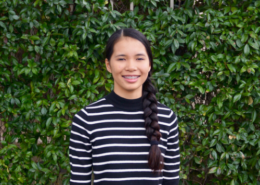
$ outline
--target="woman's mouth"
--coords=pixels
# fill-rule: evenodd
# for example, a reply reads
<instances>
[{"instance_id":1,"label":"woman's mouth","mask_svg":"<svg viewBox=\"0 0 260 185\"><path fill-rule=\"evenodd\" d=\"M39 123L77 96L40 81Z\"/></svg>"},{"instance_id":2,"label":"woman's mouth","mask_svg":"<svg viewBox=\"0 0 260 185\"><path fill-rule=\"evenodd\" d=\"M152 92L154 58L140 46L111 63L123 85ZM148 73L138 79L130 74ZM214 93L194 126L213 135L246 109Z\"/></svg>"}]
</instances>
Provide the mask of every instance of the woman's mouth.
<instances>
[{"instance_id":1,"label":"woman's mouth","mask_svg":"<svg viewBox=\"0 0 260 185\"><path fill-rule=\"evenodd\" d=\"M135 75L131 76L133 75L126 75L128 76L123 76L124 79L128 82L132 83L137 81L140 76Z\"/></svg>"}]
</instances>

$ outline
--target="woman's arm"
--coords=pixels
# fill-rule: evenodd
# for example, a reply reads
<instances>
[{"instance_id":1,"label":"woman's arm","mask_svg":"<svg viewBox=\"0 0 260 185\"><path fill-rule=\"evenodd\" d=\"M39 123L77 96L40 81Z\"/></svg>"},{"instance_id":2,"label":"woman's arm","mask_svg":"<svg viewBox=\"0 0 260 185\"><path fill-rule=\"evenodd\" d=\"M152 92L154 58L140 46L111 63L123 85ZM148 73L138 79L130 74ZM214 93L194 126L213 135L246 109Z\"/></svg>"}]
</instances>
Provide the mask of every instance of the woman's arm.
<instances>
[{"instance_id":1,"label":"woman's arm","mask_svg":"<svg viewBox=\"0 0 260 185\"><path fill-rule=\"evenodd\" d=\"M177 116L173 113L171 117L170 127L168 136L167 141L167 149L165 153L164 160L163 180L163 181L162 185L178 185L179 183L179 175L180 157L179 144L179 140L178 123Z\"/></svg>"},{"instance_id":2,"label":"woman's arm","mask_svg":"<svg viewBox=\"0 0 260 185\"><path fill-rule=\"evenodd\" d=\"M83 122L86 120L87 116L83 111L79 111L74 117L72 122L72 126L70 138L69 151L70 166L71 170L70 175L71 175L70 180L70 185L91 185L92 165L92 147L90 141L89 135L86 122Z\"/></svg>"}]
</instances>

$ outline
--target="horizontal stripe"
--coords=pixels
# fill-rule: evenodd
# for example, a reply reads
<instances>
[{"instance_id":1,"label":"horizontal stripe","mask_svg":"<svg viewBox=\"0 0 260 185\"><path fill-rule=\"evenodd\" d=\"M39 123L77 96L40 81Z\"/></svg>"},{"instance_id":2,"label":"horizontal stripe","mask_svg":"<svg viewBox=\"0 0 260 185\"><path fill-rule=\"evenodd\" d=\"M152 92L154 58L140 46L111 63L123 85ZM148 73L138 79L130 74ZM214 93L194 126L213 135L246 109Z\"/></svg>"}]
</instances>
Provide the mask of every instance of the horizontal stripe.
<instances>
[{"instance_id":1,"label":"horizontal stripe","mask_svg":"<svg viewBox=\"0 0 260 185\"><path fill-rule=\"evenodd\" d=\"M115 146L119 147L121 146L130 147L139 147L146 146L150 146L150 144L125 144L117 143L115 144L106 144L97 146L93 146L93 149L96 149L108 147L117 147Z\"/></svg>"},{"instance_id":2,"label":"horizontal stripe","mask_svg":"<svg viewBox=\"0 0 260 185\"><path fill-rule=\"evenodd\" d=\"M74 175L89 175L93 172L91 171L86 173L74 172L71 170L71 173Z\"/></svg>"},{"instance_id":3,"label":"horizontal stripe","mask_svg":"<svg viewBox=\"0 0 260 185\"><path fill-rule=\"evenodd\" d=\"M178 140L174 142L168 142L167 145L172 145L180 143L179 142L179 140Z\"/></svg>"},{"instance_id":4,"label":"horizontal stripe","mask_svg":"<svg viewBox=\"0 0 260 185\"><path fill-rule=\"evenodd\" d=\"M82 157L76 156L69 154L69 157L77 159L88 160L89 159L93 159L90 157Z\"/></svg>"},{"instance_id":5,"label":"horizontal stripe","mask_svg":"<svg viewBox=\"0 0 260 185\"><path fill-rule=\"evenodd\" d=\"M164 165L179 165L180 163L181 162L169 163L165 163L164 161Z\"/></svg>"},{"instance_id":6,"label":"horizontal stripe","mask_svg":"<svg viewBox=\"0 0 260 185\"><path fill-rule=\"evenodd\" d=\"M161 129L159 130L161 133L165 133L167 136L169 133L169 132Z\"/></svg>"},{"instance_id":7,"label":"horizontal stripe","mask_svg":"<svg viewBox=\"0 0 260 185\"><path fill-rule=\"evenodd\" d=\"M94 171L94 174L111 173L116 173L131 172L152 172L152 170L150 169L105 169L107 170L98 171Z\"/></svg>"},{"instance_id":8,"label":"horizontal stripe","mask_svg":"<svg viewBox=\"0 0 260 185\"><path fill-rule=\"evenodd\" d=\"M167 126L171 126L173 124L177 121L177 117L174 119L175 120L170 123L167 123L159 121L158 122L159 124Z\"/></svg>"},{"instance_id":9,"label":"horizontal stripe","mask_svg":"<svg viewBox=\"0 0 260 185\"><path fill-rule=\"evenodd\" d=\"M92 140L91 139L91 143L92 143L98 140L107 139L116 139L114 138L123 139L138 139L142 138L146 139L148 137L146 136L141 136L143 135L136 136L130 135L126 136L122 135L113 135L111 136L107 136L97 137ZM168 140L161 138L159 139L165 142Z\"/></svg>"},{"instance_id":10,"label":"horizontal stripe","mask_svg":"<svg viewBox=\"0 0 260 185\"><path fill-rule=\"evenodd\" d=\"M75 140L70 138L70 142L71 141L75 143L78 143L88 146L92 145L89 143L85 143L81 141Z\"/></svg>"},{"instance_id":11,"label":"horizontal stripe","mask_svg":"<svg viewBox=\"0 0 260 185\"><path fill-rule=\"evenodd\" d=\"M156 108L162 110L166 110L170 111L171 109L159 107Z\"/></svg>"},{"instance_id":12,"label":"horizontal stripe","mask_svg":"<svg viewBox=\"0 0 260 185\"><path fill-rule=\"evenodd\" d=\"M171 180L174 179L178 179L179 177L180 176L170 177L163 176L163 179Z\"/></svg>"},{"instance_id":13,"label":"horizontal stripe","mask_svg":"<svg viewBox=\"0 0 260 185\"><path fill-rule=\"evenodd\" d=\"M76 167L82 167L80 168L91 167L92 165L93 164L83 165L79 164L75 164L71 162L70 161L70 165Z\"/></svg>"},{"instance_id":14,"label":"horizontal stripe","mask_svg":"<svg viewBox=\"0 0 260 185\"><path fill-rule=\"evenodd\" d=\"M174 138L178 136L178 133L170 137L168 137L168 140Z\"/></svg>"},{"instance_id":15,"label":"horizontal stripe","mask_svg":"<svg viewBox=\"0 0 260 185\"><path fill-rule=\"evenodd\" d=\"M173 132L173 131L177 130L178 126L177 124L174 128L169 131L169 133Z\"/></svg>"},{"instance_id":16,"label":"horizontal stripe","mask_svg":"<svg viewBox=\"0 0 260 185\"><path fill-rule=\"evenodd\" d=\"M140 114L144 114L144 111L129 112L123 111L110 111L106 112L94 113L89 113L83 109L81 110L88 116L93 116L108 115L118 114L133 115ZM168 115L161 114L157 114L157 116L161 117L170 118L172 116L173 112L171 111L172 112Z\"/></svg>"},{"instance_id":17,"label":"horizontal stripe","mask_svg":"<svg viewBox=\"0 0 260 185\"><path fill-rule=\"evenodd\" d=\"M109 104L105 105L95 106L90 107L92 106L88 107L85 107L85 109L95 109L107 107L113 107L113 105Z\"/></svg>"},{"instance_id":18,"label":"horizontal stripe","mask_svg":"<svg viewBox=\"0 0 260 185\"><path fill-rule=\"evenodd\" d=\"M162 153L163 157L165 158L172 159L180 157L180 155L170 156L166 155Z\"/></svg>"},{"instance_id":19,"label":"horizontal stripe","mask_svg":"<svg viewBox=\"0 0 260 185\"><path fill-rule=\"evenodd\" d=\"M179 149L179 147L175 149L167 149L167 151L178 151Z\"/></svg>"},{"instance_id":20,"label":"horizontal stripe","mask_svg":"<svg viewBox=\"0 0 260 185\"><path fill-rule=\"evenodd\" d=\"M171 113L168 115L158 114L159 118L160 117L170 118L172 116L173 112L172 110Z\"/></svg>"},{"instance_id":21,"label":"horizontal stripe","mask_svg":"<svg viewBox=\"0 0 260 185\"><path fill-rule=\"evenodd\" d=\"M92 155L94 157L98 157L112 155L148 155L149 152L107 152L109 153L105 153Z\"/></svg>"},{"instance_id":22,"label":"horizontal stripe","mask_svg":"<svg viewBox=\"0 0 260 185\"><path fill-rule=\"evenodd\" d=\"M142 111L133 112L119 111L112 111L97 113L89 113L84 110L81 110L88 116L94 116L105 115L118 114L133 115L140 114L144 114L144 112Z\"/></svg>"},{"instance_id":23,"label":"horizontal stripe","mask_svg":"<svg viewBox=\"0 0 260 185\"><path fill-rule=\"evenodd\" d=\"M145 127L138 127L140 128L136 127L127 128L125 127L113 127L107 128L109 127L103 128L101 128L90 131L82 127L74 122L73 121L73 125L77 126L79 128L84 130L90 135L97 132L104 131L122 130L123 131L132 131L141 130L145 131L146 130ZM161 129L160 128L160 132L163 133L167 134L167 136L169 132ZM80 135L81 134L77 134L83 137L88 138L88 137ZM72 132L73 134L73 131Z\"/></svg>"},{"instance_id":24,"label":"horizontal stripe","mask_svg":"<svg viewBox=\"0 0 260 185\"><path fill-rule=\"evenodd\" d=\"M96 101L88 105L89 106L99 103L99 102L107 100L104 98L101 99Z\"/></svg>"},{"instance_id":25,"label":"horizontal stripe","mask_svg":"<svg viewBox=\"0 0 260 185\"><path fill-rule=\"evenodd\" d=\"M95 163L92 164L96 166L110 164L126 164L130 163L131 165L131 163L135 164L140 163L147 163L147 160L143 161L145 160L133 160L125 161L119 160L121 161L110 161Z\"/></svg>"},{"instance_id":26,"label":"horizontal stripe","mask_svg":"<svg viewBox=\"0 0 260 185\"><path fill-rule=\"evenodd\" d=\"M75 116L79 118L79 119L87 124L91 125L94 124L100 123L115 122L144 122L144 120L140 119L135 119L131 120L127 119L129 120L125 119L110 119L95 121L87 121L82 118L78 115L76 114Z\"/></svg>"},{"instance_id":27,"label":"horizontal stripe","mask_svg":"<svg viewBox=\"0 0 260 185\"><path fill-rule=\"evenodd\" d=\"M107 178L97 179L99 180L95 179L94 182L94 183L102 181L120 181L135 180L159 180L163 178L161 177L153 177L155 178L147 177L131 177L127 178Z\"/></svg>"},{"instance_id":28,"label":"horizontal stripe","mask_svg":"<svg viewBox=\"0 0 260 185\"><path fill-rule=\"evenodd\" d=\"M154 170L150 169L108 169L106 170L98 171L94 171L94 174L111 173L116 173L131 172L151 172ZM180 169L170 170L166 170L164 169L161 171L170 173L174 172L178 172L179 170ZM159 172L159 170L156 170L156 172Z\"/></svg>"},{"instance_id":29,"label":"horizontal stripe","mask_svg":"<svg viewBox=\"0 0 260 185\"><path fill-rule=\"evenodd\" d=\"M180 171L178 170L180 169L168 170L163 169L163 172L171 173L176 172Z\"/></svg>"},{"instance_id":30,"label":"horizontal stripe","mask_svg":"<svg viewBox=\"0 0 260 185\"><path fill-rule=\"evenodd\" d=\"M90 141L92 142L92 143L98 140L107 139L112 139L116 138L123 139L134 139L132 138L138 139L143 138L147 138L147 136L131 136L133 135L125 136L121 135L123 136L118 135L120 136L116 135L111 135L113 136L107 136L97 137Z\"/></svg>"},{"instance_id":31,"label":"horizontal stripe","mask_svg":"<svg viewBox=\"0 0 260 185\"><path fill-rule=\"evenodd\" d=\"M69 146L69 149L71 149L75 151L78 151L90 153L92 150L90 150L80 149Z\"/></svg>"},{"instance_id":32,"label":"horizontal stripe","mask_svg":"<svg viewBox=\"0 0 260 185\"><path fill-rule=\"evenodd\" d=\"M88 139L90 138L85 135L79 134L79 133L72 130L71 132L72 134L80 136L84 138ZM73 123L76 127L78 125L73 122ZM82 126L81 128L85 130Z\"/></svg>"},{"instance_id":33,"label":"horizontal stripe","mask_svg":"<svg viewBox=\"0 0 260 185\"><path fill-rule=\"evenodd\" d=\"M81 180L76 180L70 179L70 182L81 183L90 183L92 181L90 180L83 180L85 181Z\"/></svg>"},{"instance_id":34,"label":"horizontal stripe","mask_svg":"<svg viewBox=\"0 0 260 185\"><path fill-rule=\"evenodd\" d=\"M160 144L157 145L162 148L166 149L168 148Z\"/></svg>"},{"instance_id":35,"label":"horizontal stripe","mask_svg":"<svg viewBox=\"0 0 260 185\"><path fill-rule=\"evenodd\" d=\"M143 127L144 128L139 128L131 127L133 128L118 127L113 127L109 128L104 128L96 129L92 131L89 131L85 130L90 134L91 134L102 131L110 131L117 130L126 131L130 131L143 130L144 132L145 128Z\"/></svg>"}]
</instances>

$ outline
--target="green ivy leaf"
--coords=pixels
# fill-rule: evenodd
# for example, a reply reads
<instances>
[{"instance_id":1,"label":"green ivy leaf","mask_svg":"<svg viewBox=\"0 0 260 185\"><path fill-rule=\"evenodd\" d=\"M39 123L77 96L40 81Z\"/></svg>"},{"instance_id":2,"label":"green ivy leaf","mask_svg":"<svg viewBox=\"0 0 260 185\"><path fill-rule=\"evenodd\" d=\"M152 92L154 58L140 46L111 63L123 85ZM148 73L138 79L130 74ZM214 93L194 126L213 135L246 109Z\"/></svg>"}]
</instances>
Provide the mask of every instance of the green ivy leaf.
<instances>
[{"instance_id":1,"label":"green ivy leaf","mask_svg":"<svg viewBox=\"0 0 260 185\"><path fill-rule=\"evenodd\" d=\"M40 40L40 38L38 36L34 35L32 36L30 36L29 39L32 40Z\"/></svg>"},{"instance_id":2,"label":"green ivy leaf","mask_svg":"<svg viewBox=\"0 0 260 185\"><path fill-rule=\"evenodd\" d=\"M210 169L208 173L211 174L216 173L217 169L217 167L214 167L210 168Z\"/></svg>"},{"instance_id":3,"label":"green ivy leaf","mask_svg":"<svg viewBox=\"0 0 260 185\"><path fill-rule=\"evenodd\" d=\"M255 109L252 113L252 119L251 117L252 123L255 122L257 115L257 113Z\"/></svg>"},{"instance_id":4,"label":"green ivy leaf","mask_svg":"<svg viewBox=\"0 0 260 185\"><path fill-rule=\"evenodd\" d=\"M52 117L51 117L47 119L46 124L46 128L49 128L50 123L51 125Z\"/></svg>"},{"instance_id":5,"label":"green ivy leaf","mask_svg":"<svg viewBox=\"0 0 260 185\"><path fill-rule=\"evenodd\" d=\"M247 55L250 53L250 49L248 44L246 44L244 48L244 52L246 56Z\"/></svg>"},{"instance_id":6,"label":"green ivy leaf","mask_svg":"<svg viewBox=\"0 0 260 185\"><path fill-rule=\"evenodd\" d=\"M236 94L233 99L233 102L236 102L241 99L241 94Z\"/></svg>"},{"instance_id":7,"label":"green ivy leaf","mask_svg":"<svg viewBox=\"0 0 260 185\"><path fill-rule=\"evenodd\" d=\"M210 147L214 147L212 146L216 145L217 141L217 138L216 140L215 138L211 140Z\"/></svg>"}]
</instances>

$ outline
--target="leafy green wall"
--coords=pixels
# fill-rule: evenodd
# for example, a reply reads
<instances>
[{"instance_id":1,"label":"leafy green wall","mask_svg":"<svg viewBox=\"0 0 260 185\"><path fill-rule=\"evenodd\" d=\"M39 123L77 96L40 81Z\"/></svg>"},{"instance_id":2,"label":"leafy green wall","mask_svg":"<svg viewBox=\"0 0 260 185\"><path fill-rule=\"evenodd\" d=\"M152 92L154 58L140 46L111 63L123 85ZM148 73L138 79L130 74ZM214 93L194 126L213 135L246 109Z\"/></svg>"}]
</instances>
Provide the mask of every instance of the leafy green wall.
<instances>
[{"instance_id":1,"label":"leafy green wall","mask_svg":"<svg viewBox=\"0 0 260 185\"><path fill-rule=\"evenodd\" d=\"M0 148L0 185L35 184L69 184L69 168L68 148L72 116L83 107L109 93L113 87L113 80L105 67L103 53L107 39L117 29L124 27L133 27L144 33L150 41L154 57L154 80L159 91L157 95L158 101L168 106L176 112L179 118L181 161L180 184L210 184L227 185L247 184L256 185L260 183L260 64L259 38L260 28L260 1L249 0L245 1L240 0L202 0L193 4L193 0L175 1L174 11L169 6L169 1L163 0L135 1L135 11L119 11L119 5L112 8L103 0L0 0L0 118L6 129ZM122 6L130 1L120 1Z\"/></svg>"}]
</instances>

